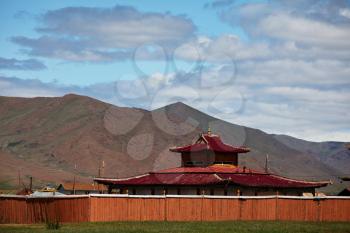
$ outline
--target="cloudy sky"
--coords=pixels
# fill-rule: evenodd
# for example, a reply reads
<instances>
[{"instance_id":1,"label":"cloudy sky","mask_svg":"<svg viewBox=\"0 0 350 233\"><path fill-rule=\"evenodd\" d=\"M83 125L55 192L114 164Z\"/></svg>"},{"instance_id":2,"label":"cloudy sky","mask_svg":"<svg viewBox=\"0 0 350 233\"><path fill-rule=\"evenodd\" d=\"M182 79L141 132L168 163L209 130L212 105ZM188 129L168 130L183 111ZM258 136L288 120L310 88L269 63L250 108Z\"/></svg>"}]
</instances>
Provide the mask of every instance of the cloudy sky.
<instances>
[{"instance_id":1,"label":"cloudy sky","mask_svg":"<svg viewBox=\"0 0 350 233\"><path fill-rule=\"evenodd\" d=\"M350 1L336 0L235 1L227 0L207 1L164 1L160 0L140 1L39 1L1 0L0 8L0 95L28 97L41 96L60 96L70 93L86 95L121 106L129 106L153 109L177 101L182 101L209 114L234 123L261 129L269 133L286 134L313 141L350 141Z\"/></svg>"}]
</instances>

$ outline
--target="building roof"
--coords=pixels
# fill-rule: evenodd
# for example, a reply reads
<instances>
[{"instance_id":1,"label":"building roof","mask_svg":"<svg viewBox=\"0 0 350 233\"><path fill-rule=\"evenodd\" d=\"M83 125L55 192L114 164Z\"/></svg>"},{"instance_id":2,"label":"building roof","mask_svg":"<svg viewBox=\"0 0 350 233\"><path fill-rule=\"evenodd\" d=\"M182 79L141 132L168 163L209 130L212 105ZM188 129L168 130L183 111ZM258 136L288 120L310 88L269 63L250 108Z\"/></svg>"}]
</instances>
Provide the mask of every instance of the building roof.
<instances>
[{"instance_id":1,"label":"building roof","mask_svg":"<svg viewBox=\"0 0 350 233\"><path fill-rule=\"evenodd\" d=\"M35 191L34 193L30 194L30 197L51 197L60 196L64 196L66 195L59 192L47 192Z\"/></svg>"},{"instance_id":2,"label":"building roof","mask_svg":"<svg viewBox=\"0 0 350 233\"><path fill-rule=\"evenodd\" d=\"M326 186L329 182L328 181L322 182L313 182L291 179L276 175L262 172L258 172L250 169L245 169L230 165L214 165L207 167L183 167L164 170L157 172L152 172L144 175L122 179L111 179L99 178L94 180L98 182L107 185L109 184L134 186L147 185L208 185L229 184L233 184L242 186L255 187L292 188L313 188Z\"/></svg>"},{"instance_id":3,"label":"building roof","mask_svg":"<svg viewBox=\"0 0 350 233\"><path fill-rule=\"evenodd\" d=\"M348 187L346 188L339 193L338 196L350 196L350 187Z\"/></svg>"},{"instance_id":4,"label":"building roof","mask_svg":"<svg viewBox=\"0 0 350 233\"><path fill-rule=\"evenodd\" d=\"M249 148L240 146L234 146L223 143L220 137L220 136L208 132L207 134L201 134L197 141L193 144L187 145L180 147L174 147L170 148L170 151L175 152L196 152L206 150L210 150L215 152L234 153L246 153L250 151Z\"/></svg>"},{"instance_id":5,"label":"building roof","mask_svg":"<svg viewBox=\"0 0 350 233\"><path fill-rule=\"evenodd\" d=\"M220 183L220 178L214 174L205 174L173 173L149 173L141 176L123 179L103 179L101 178L95 179L97 182L105 184L131 185L204 185L215 184Z\"/></svg>"},{"instance_id":6,"label":"building roof","mask_svg":"<svg viewBox=\"0 0 350 233\"><path fill-rule=\"evenodd\" d=\"M236 166L227 164L215 164L207 167L181 167L171 168L163 170L158 171L155 173L247 173L253 173L251 172L258 173L263 173L249 168Z\"/></svg>"},{"instance_id":7,"label":"building roof","mask_svg":"<svg viewBox=\"0 0 350 233\"><path fill-rule=\"evenodd\" d=\"M92 183L93 184L87 183L88 184L84 183L61 183L57 189L60 189L60 187L63 187L63 189L69 191L73 191L74 189L77 191L106 191L107 189L107 187L103 185L99 185Z\"/></svg>"}]
</instances>

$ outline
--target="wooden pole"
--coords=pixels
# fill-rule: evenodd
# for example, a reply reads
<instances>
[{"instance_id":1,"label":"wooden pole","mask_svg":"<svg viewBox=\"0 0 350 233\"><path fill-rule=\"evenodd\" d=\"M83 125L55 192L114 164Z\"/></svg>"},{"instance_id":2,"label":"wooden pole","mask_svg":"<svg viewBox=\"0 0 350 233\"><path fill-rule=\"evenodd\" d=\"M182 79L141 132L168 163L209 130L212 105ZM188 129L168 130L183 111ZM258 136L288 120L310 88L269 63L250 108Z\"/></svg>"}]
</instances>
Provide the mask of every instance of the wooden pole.
<instances>
[{"instance_id":1,"label":"wooden pole","mask_svg":"<svg viewBox=\"0 0 350 233\"><path fill-rule=\"evenodd\" d=\"M101 174L100 174L102 178L104 175L104 173L105 163L103 159L102 162Z\"/></svg>"},{"instance_id":2,"label":"wooden pole","mask_svg":"<svg viewBox=\"0 0 350 233\"><path fill-rule=\"evenodd\" d=\"M98 169L98 176L100 179L103 175L104 177L104 171L105 163L103 159L102 161L102 165L101 167L101 162L99 162ZM100 185L101 184L97 183L97 189L99 193L101 193L100 189ZM103 191L102 192L103 194Z\"/></svg>"},{"instance_id":3,"label":"wooden pole","mask_svg":"<svg viewBox=\"0 0 350 233\"><path fill-rule=\"evenodd\" d=\"M265 172L268 173L268 154L266 154L265 167Z\"/></svg>"},{"instance_id":4,"label":"wooden pole","mask_svg":"<svg viewBox=\"0 0 350 233\"><path fill-rule=\"evenodd\" d=\"M77 165L75 164L74 172L73 185L73 193L75 196L76 192L75 188L76 184L76 176L75 172L76 172Z\"/></svg>"},{"instance_id":5,"label":"wooden pole","mask_svg":"<svg viewBox=\"0 0 350 233\"><path fill-rule=\"evenodd\" d=\"M20 176L20 170L18 170L18 189L19 191L21 187Z\"/></svg>"},{"instance_id":6,"label":"wooden pole","mask_svg":"<svg viewBox=\"0 0 350 233\"><path fill-rule=\"evenodd\" d=\"M33 178L31 175L30 179L30 183L29 188L30 192L32 192Z\"/></svg>"}]
</instances>

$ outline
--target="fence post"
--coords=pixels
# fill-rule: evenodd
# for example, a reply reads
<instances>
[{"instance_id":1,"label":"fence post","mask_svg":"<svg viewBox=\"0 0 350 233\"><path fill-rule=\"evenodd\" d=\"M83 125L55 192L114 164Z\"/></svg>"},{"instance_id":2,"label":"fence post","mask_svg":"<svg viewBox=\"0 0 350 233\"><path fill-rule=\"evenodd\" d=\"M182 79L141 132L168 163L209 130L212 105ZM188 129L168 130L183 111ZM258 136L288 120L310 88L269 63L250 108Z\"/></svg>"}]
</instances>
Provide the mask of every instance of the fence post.
<instances>
[{"instance_id":1,"label":"fence post","mask_svg":"<svg viewBox=\"0 0 350 233\"><path fill-rule=\"evenodd\" d=\"M164 207L164 220L167 221L168 219L167 213L168 213L167 209L168 205L167 201L168 201L167 195L165 195L164 202L165 200Z\"/></svg>"},{"instance_id":2,"label":"fence post","mask_svg":"<svg viewBox=\"0 0 350 233\"><path fill-rule=\"evenodd\" d=\"M204 198L202 195L201 200L201 207L200 220L202 223L203 219L203 198Z\"/></svg>"},{"instance_id":3,"label":"fence post","mask_svg":"<svg viewBox=\"0 0 350 233\"><path fill-rule=\"evenodd\" d=\"M321 204L321 200L319 199L317 199L317 207L318 205L317 209L317 213L318 217L317 215L317 221L320 222L321 220L321 210L322 212Z\"/></svg>"},{"instance_id":4,"label":"fence post","mask_svg":"<svg viewBox=\"0 0 350 233\"><path fill-rule=\"evenodd\" d=\"M88 222L92 222L92 210L91 205L92 199L91 201L91 197L89 194L88 198L89 202L88 200L88 209L87 214L88 216L87 215Z\"/></svg>"},{"instance_id":5,"label":"fence post","mask_svg":"<svg viewBox=\"0 0 350 233\"><path fill-rule=\"evenodd\" d=\"M276 207L275 212L275 220L279 220L279 202L278 195L276 195L275 202L276 200L275 209Z\"/></svg>"},{"instance_id":6,"label":"fence post","mask_svg":"<svg viewBox=\"0 0 350 233\"><path fill-rule=\"evenodd\" d=\"M241 198L238 198L239 208L239 220L242 220L242 210L243 206L242 208L242 202Z\"/></svg>"}]
</instances>

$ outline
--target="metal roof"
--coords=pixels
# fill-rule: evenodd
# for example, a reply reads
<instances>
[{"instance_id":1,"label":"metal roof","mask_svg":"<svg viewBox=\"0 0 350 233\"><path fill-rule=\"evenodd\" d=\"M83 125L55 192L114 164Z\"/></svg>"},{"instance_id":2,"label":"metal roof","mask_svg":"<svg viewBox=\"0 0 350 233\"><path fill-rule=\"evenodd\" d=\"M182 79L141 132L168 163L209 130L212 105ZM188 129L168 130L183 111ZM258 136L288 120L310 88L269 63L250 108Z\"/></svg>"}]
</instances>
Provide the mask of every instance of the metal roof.
<instances>
[{"instance_id":1,"label":"metal roof","mask_svg":"<svg viewBox=\"0 0 350 233\"><path fill-rule=\"evenodd\" d=\"M246 153L250 151L250 149L246 147L240 146L234 146L223 143L220 137L220 136L209 133L205 134L201 134L198 140L193 144L188 145L180 147L174 147L170 148L170 151L175 152L196 152L206 150L210 150L215 152L230 153Z\"/></svg>"},{"instance_id":2,"label":"metal roof","mask_svg":"<svg viewBox=\"0 0 350 233\"><path fill-rule=\"evenodd\" d=\"M291 179L276 175L262 172L258 172L250 169L244 169L233 166L223 165L214 165L207 167L183 167L164 170L157 172L153 172L140 176L121 179L108 179L98 178L94 180L98 182L107 185L111 184L116 185L143 186L152 185L208 185L231 184L252 187L262 187L285 188L313 188L327 186L330 182L326 181L320 182L312 182L308 181Z\"/></svg>"}]
</instances>

